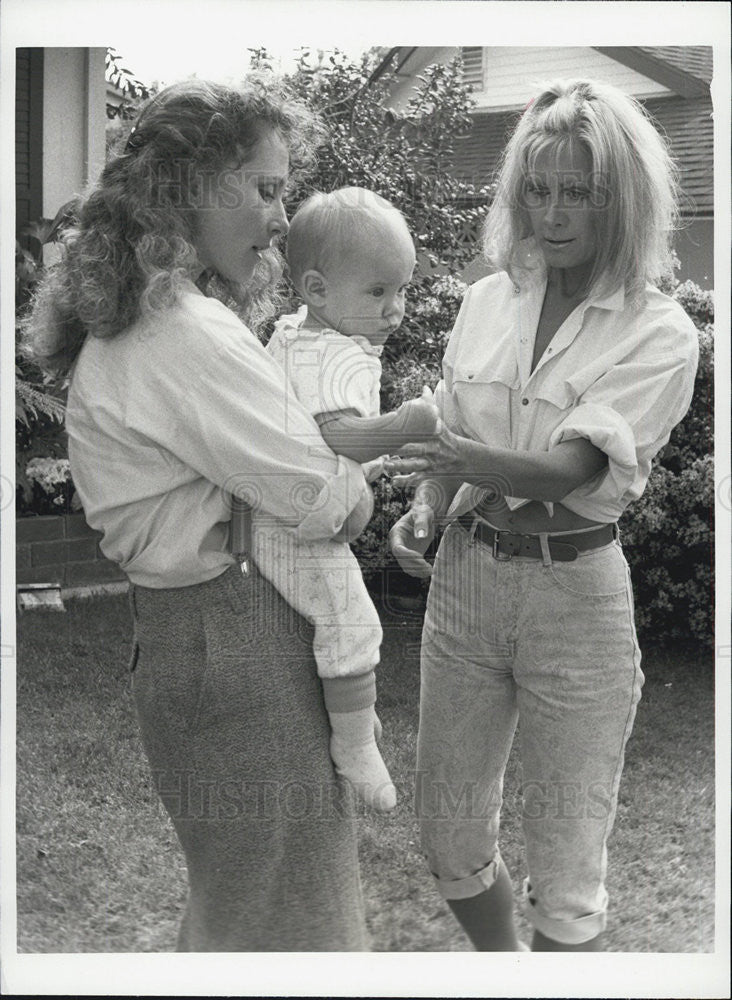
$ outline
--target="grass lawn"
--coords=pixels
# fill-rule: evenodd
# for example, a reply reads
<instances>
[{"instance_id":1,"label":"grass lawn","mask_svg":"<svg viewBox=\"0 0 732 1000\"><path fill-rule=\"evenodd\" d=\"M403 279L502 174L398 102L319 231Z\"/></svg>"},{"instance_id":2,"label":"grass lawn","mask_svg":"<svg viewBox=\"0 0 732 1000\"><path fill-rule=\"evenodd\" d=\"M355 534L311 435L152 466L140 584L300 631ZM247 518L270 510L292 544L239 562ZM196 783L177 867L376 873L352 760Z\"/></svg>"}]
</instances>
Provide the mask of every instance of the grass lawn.
<instances>
[{"instance_id":1,"label":"grass lawn","mask_svg":"<svg viewBox=\"0 0 732 1000\"><path fill-rule=\"evenodd\" d=\"M173 831L152 789L138 736L127 671L131 631L126 596L67 602L67 614L35 611L19 618L17 807L18 949L22 952L112 952L172 950L186 891L185 869ZM714 950L714 699L711 656L691 648L663 652L647 652L643 665L647 680L627 758L616 823L610 843L608 946L609 951L698 952ZM359 822L362 871L374 951L464 951L472 950L434 889L419 852L412 797L418 699L419 611L384 612L385 640L380 671L379 710L385 733L382 749L400 793L400 806L389 816L363 816ZM507 773L501 850L519 890L525 873L520 828L520 768L514 752ZM523 938L528 939L528 925L518 916Z\"/></svg>"}]
</instances>

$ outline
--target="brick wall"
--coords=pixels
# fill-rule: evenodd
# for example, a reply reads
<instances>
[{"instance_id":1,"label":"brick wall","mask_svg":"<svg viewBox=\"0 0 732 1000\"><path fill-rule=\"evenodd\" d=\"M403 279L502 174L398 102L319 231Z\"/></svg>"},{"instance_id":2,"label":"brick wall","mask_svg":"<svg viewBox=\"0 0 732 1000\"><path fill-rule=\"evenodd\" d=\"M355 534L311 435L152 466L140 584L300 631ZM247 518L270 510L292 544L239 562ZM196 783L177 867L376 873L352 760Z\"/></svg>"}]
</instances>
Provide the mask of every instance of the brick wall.
<instances>
[{"instance_id":1,"label":"brick wall","mask_svg":"<svg viewBox=\"0 0 732 1000\"><path fill-rule=\"evenodd\" d=\"M57 583L66 588L121 581L126 579L119 567L105 558L99 547L100 533L92 530L86 522L82 513L69 515L20 518L16 520L16 578L18 583Z\"/></svg>"}]
</instances>

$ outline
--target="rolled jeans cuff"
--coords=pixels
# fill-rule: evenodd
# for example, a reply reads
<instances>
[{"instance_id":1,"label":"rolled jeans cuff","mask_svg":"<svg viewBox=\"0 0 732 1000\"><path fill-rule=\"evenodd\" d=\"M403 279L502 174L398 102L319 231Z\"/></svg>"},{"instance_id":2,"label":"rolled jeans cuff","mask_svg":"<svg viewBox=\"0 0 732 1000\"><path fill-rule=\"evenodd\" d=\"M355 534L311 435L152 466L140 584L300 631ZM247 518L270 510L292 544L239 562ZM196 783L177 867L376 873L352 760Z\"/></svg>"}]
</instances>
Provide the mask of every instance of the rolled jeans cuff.
<instances>
[{"instance_id":1,"label":"rolled jeans cuff","mask_svg":"<svg viewBox=\"0 0 732 1000\"><path fill-rule=\"evenodd\" d=\"M539 910L537 902L531 895L531 887L527 878L524 883L524 893L523 906L524 914L534 928L548 938L563 944L574 945L583 944L593 939L605 930L606 923L606 908L572 919L563 919L546 916ZM607 894L603 889L603 898L605 905L607 901Z\"/></svg>"},{"instance_id":2,"label":"rolled jeans cuff","mask_svg":"<svg viewBox=\"0 0 732 1000\"><path fill-rule=\"evenodd\" d=\"M490 888L497 878L501 856L497 855L489 864L479 871L467 877L456 879L442 878L433 874L439 894L446 900L458 900L476 896Z\"/></svg>"},{"instance_id":3,"label":"rolled jeans cuff","mask_svg":"<svg viewBox=\"0 0 732 1000\"><path fill-rule=\"evenodd\" d=\"M326 710L333 713L344 713L356 711L373 706L376 701L376 689L375 672L372 670L365 673L353 676L321 678Z\"/></svg>"}]
</instances>

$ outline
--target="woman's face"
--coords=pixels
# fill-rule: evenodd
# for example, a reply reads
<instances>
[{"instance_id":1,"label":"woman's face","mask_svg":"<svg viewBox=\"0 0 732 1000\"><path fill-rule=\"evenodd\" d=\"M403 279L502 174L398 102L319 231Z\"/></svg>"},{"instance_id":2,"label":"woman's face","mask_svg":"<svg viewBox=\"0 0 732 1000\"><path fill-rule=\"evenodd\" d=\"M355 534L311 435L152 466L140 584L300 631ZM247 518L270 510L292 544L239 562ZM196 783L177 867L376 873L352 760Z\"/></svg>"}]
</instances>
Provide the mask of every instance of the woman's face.
<instances>
[{"instance_id":1,"label":"woman's face","mask_svg":"<svg viewBox=\"0 0 732 1000\"><path fill-rule=\"evenodd\" d=\"M194 243L203 268L212 268L222 277L238 284L246 284L251 278L261 252L269 248L275 238L287 232L288 224L282 200L289 169L289 154L283 139L272 130L255 146L247 162L240 167L228 169L205 179L206 183L199 185L196 210Z\"/></svg>"},{"instance_id":2,"label":"woman's face","mask_svg":"<svg viewBox=\"0 0 732 1000\"><path fill-rule=\"evenodd\" d=\"M524 182L524 202L534 236L548 267L562 270L589 269L596 254L595 208L591 204L591 179L592 166L589 154L576 143L562 147L541 150Z\"/></svg>"}]
</instances>

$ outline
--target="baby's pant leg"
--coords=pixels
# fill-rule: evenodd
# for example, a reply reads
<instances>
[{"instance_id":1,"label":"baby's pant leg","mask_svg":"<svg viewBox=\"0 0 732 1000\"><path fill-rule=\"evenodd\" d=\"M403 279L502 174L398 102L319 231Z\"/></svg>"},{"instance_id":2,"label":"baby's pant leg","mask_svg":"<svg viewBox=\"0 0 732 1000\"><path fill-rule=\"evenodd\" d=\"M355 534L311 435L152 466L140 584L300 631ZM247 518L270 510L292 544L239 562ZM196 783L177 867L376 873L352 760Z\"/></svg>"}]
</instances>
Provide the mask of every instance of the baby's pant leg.
<instances>
[{"instance_id":1,"label":"baby's pant leg","mask_svg":"<svg viewBox=\"0 0 732 1000\"><path fill-rule=\"evenodd\" d=\"M299 543L295 550L294 572L297 601L315 626L314 651L320 677L329 678L360 675L372 671L379 661L379 651L383 636L379 616L366 588L358 563L348 544L326 540Z\"/></svg>"}]
</instances>

